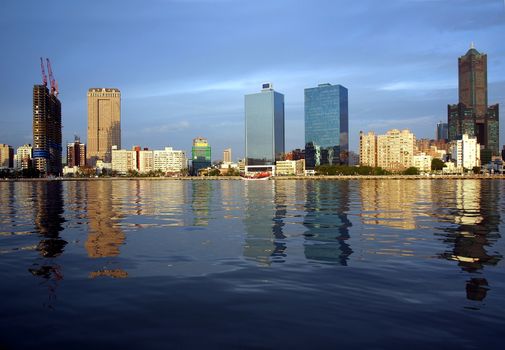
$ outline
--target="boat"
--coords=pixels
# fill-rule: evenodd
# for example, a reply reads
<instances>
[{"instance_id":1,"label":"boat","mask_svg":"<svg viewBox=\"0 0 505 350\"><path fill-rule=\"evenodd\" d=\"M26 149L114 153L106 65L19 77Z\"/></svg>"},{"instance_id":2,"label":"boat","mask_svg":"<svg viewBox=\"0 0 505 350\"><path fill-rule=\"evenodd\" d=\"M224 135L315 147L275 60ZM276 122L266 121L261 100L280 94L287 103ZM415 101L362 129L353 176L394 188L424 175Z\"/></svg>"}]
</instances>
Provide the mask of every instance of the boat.
<instances>
[{"instance_id":1,"label":"boat","mask_svg":"<svg viewBox=\"0 0 505 350\"><path fill-rule=\"evenodd\" d=\"M271 177L271 173L269 172L258 172L253 175L249 175L247 176L243 175L242 178L242 179L247 180L267 180Z\"/></svg>"}]
</instances>

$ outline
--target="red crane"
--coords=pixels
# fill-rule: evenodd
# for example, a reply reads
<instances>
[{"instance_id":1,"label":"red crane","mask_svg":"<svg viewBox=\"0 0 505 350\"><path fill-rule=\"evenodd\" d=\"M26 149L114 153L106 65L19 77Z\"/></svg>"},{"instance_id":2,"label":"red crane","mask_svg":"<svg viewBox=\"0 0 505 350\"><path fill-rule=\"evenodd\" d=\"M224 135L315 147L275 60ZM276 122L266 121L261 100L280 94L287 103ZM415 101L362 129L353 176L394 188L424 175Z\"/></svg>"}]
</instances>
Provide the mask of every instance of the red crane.
<instances>
[{"instance_id":1,"label":"red crane","mask_svg":"<svg viewBox=\"0 0 505 350\"><path fill-rule=\"evenodd\" d=\"M54 78L51 66L50 61L47 57L46 59L49 76L51 91L52 94L57 95L58 95L59 91L58 90L58 86L57 82Z\"/></svg>"},{"instance_id":2,"label":"red crane","mask_svg":"<svg viewBox=\"0 0 505 350\"><path fill-rule=\"evenodd\" d=\"M44 86L47 86L47 75L46 75L44 66L43 59L44 58L40 57L41 68L43 81Z\"/></svg>"}]
</instances>

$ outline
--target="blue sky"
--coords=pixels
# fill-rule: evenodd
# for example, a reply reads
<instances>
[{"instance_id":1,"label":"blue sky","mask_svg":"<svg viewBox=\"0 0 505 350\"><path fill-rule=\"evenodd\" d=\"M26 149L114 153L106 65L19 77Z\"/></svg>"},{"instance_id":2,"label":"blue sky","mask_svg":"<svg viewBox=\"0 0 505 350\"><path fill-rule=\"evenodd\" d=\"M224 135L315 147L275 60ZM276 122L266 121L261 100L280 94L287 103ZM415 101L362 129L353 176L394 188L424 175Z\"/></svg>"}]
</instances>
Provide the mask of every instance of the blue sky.
<instances>
[{"instance_id":1,"label":"blue sky","mask_svg":"<svg viewBox=\"0 0 505 350\"><path fill-rule=\"evenodd\" d=\"M136 144L152 148L170 146L189 151L193 137L206 136L213 147L213 159L221 159L223 148L232 147L234 160L244 154L244 94L259 92L262 82L272 82L276 90L286 95L286 150L304 146L303 89L325 82L343 85L349 89L350 146L353 151L358 149L359 130L381 132L393 128L409 128L419 137L433 138L436 122L447 118L447 104L457 102L457 58L465 53L473 40L477 49L488 54L489 103L501 103L501 145L505 140L505 6L504 0L249 0L152 0L148 1L104 0L71 1L52 0L48 1L3 1L0 5L1 76L3 80L0 90L0 142L17 146L32 142L32 85L40 82L39 57L50 57L59 86L63 110L63 141L71 141L76 133L86 140L87 120L87 89L91 87L118 87L122 93L122 146L127 149Z\"/></svg>"}]
</instances>

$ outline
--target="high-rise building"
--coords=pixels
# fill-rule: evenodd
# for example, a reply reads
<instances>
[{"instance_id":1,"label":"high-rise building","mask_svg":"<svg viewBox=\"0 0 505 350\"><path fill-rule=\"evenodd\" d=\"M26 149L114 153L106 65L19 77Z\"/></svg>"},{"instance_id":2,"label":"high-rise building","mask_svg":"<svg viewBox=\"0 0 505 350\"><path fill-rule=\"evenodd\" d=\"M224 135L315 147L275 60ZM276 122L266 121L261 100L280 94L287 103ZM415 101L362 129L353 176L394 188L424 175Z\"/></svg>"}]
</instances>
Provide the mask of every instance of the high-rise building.
<instances>
[{"instance_id":1,"label":"high-rise building","mask_svg":"<svg viewBox=\"0 0 505 350\"><path fill-rule=\"evenodd\" d=\"M475 167L480 167L480 146L477 141L477 137L470 137L464 133L461 138L453 142L452 157L455 161L458 168L472 169Z\"/></svg>"},{"instance_id":2,"label":"high-rise building","mask_svg":"<svg viewBox=\"0 0 505 350\"><path fill-rule=\"evenodd\" d=\"M17 149L16 151L15 160L15 168L19 170L25 169L29 169L32 163L32 146L29 144L25 144Z\"/></svg>"},{"instance_id":3,"label":"high-rise building","mask_svg":"<svg viewBox=\"0 0 505 350\"><path fill-rule=\"evenodd\" d=\"M377 167L377 138L374 132L369 132L366 134L361 131L360 134L360 143L359 164L365 166Z\"/></svg>"},{"instance_id":4,"label":"high-rise building","mask_svg":"<svg viewBox=\"0 0 505 350\"><path fill-rule=\"evenodd\" d=\"M86 165L86 144L81 143L79 137L75 136L74 142L67 144L67 167L71 168L76 167L81 167Z\"/></svg>"},{"instance_id":5,"label":"high-rise building","mask_svg":"<svg viewBox=\"0 0 505 350\"><path fill-rule=\"evenodd\" d=\"M448 124L441 121L437 123L436 134L436 140L439 141L443 141L441 140L447 141L448 139Z\"/></svg>"},{"instance_id":6,"label":"high-rise building","mask_svg":"<svg viewBox=\"0 0 505 350\"><path fill-rule=\"evenodd\" d=\"M476 136L479 144L493 155L499 155L499 108L498 104L488 106L487 67L487 55L477 51L472 44L471 48L467 52L464 56L459 57L458 62L459 94L459 103L455 105L448 105L448 136L450 141L454 141L466 134L470 137Z\"/></svg>"},{"instance_id":7,"label":"high-rise building","mask_svg":"<svg viewBox=\"0 0 505 350\"><path fill-rule=\"evenodd\" d=\"M87 93L88 101L88 123L87 146L87 158L89 165L95 166L97 159L107 163L111 163L112 146L117 146L117 149L121 149L121 129L120 125L121 105L121 94L118 88L90 88Z\"/></svg>"},{"instance_id":8,"label":"high-rise building","mask_svg":"<svg viewBox=\"0 0 505 350\"><path fill-rule=\"evenodd\" d=\"M223 151L223 162L226 163L231 163L232 161L232 152L231 148L228 148Z\"/></svg>"},{"instance_id":9,"label":"high-rise building","mask_svg":"<svg viewBox=\"0 0 505 350\"><path fill-rule=\"evenodd\" d=\"M270 83L263 83L261 92L245 96L245 146L246 166L263 165L274 165L276 161L281 160L285 150L285 136L284 95L275 91Z\"/></svg>"},{"instance_id":10,"label":"high-rise building","mask_svg":"<svg viewBox=\"0 0 505 350\"><path fill-rule=\"evenodd\" d=\"M415 135L408 130L401 130L394 129L389 131L384 135L379 135L377 138L377 166L387 170L396 171L400 171L413 166L413 159L415 147Z\"/></svg>"},{"instance_id":11,"label":"high-rise building","mask_svg":"<svg viewBox=\"0 0 505 350\"><path fill-rule=\"evenodd\" d=\"M33 161L35 168L45 175L58 175L62 173L62 135L61 112L61 103L57 97L58 91L52 86L50 92L45 83L42 85L34 85L33 90Z\"/></svg>"},{"instance_id":12,"label":"high-rise building","mask_svg":"<svg viewBox=\"0 0 505 350\"><path fill-rule=\"evenodd\" d=\"M0 168L13 168L14 166L14 152L12 146L5 144L0 144Z\"/></svg>"},{"instance_id":13,"label":"high-rise building","mask_svg":"<svg viewBox=\"0 0 505 350\"><path fill-rule=\"evenodd\" d=\"M319 84L318 87L305 89L305 125L306 165L308 169L312 169L316 166L324 164L348 164L348 90L341 85Z\"/></svg>"},{"instance_id":14,"label":"high-rise building","mask_svg":"<svg viewBox=\"0 0 505 350\"><path fill-rule=\"evenodd\" d=\"M201 169L204 169L211 166L211 147L206 139L202 137L198 137L193 139L192 152L192 165L191 172L194 176L198 175L198 171Z\"/></svg>"}]
</instances>

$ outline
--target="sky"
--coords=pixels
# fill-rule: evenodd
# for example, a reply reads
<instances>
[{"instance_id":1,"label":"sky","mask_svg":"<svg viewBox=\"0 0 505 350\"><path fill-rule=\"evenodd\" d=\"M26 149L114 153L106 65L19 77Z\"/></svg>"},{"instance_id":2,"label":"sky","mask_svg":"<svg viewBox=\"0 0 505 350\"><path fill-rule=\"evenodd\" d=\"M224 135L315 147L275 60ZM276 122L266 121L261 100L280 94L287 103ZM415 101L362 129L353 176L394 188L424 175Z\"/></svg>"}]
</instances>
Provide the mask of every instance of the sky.
<instances>
[{"instance_id":1,"label":"sky","mask_svg":"<svg viewBox=\"0 0 505 350\"><path fill-rule=\"evenodd\" d=\"M198 136L206 137L211 145L214 160L222 159L222 150L231 146L234 160L244 156L244 94L260 92L262 82L272 82L275 90L285 95L286 151L304 146L304 89L323 83L340 84L349 89L350 150L358 151L359 130L381 133L393 128L412 130L417 138L434 138L436 122L447 121L447 105L458 102L457 58L466 53L472 41L478 50L488 55L489 104L501 103L500 146L505 142L505 4L503 0L153 0L140 1L120 0L44 1L27 0L23 1L2 1L0 5L0 78L0 142L17 147L25 143L32 143L32 87L41 83L40 57L49 57L59 88L62 105L63 143L70 142L77 133L85 143L87 130L87 90L92 87L116 87L122 92L121 112L122 148L130 148L135 145L157 149L167 146L190 151L192 139Z\"/></svg>"}]
</instances>

